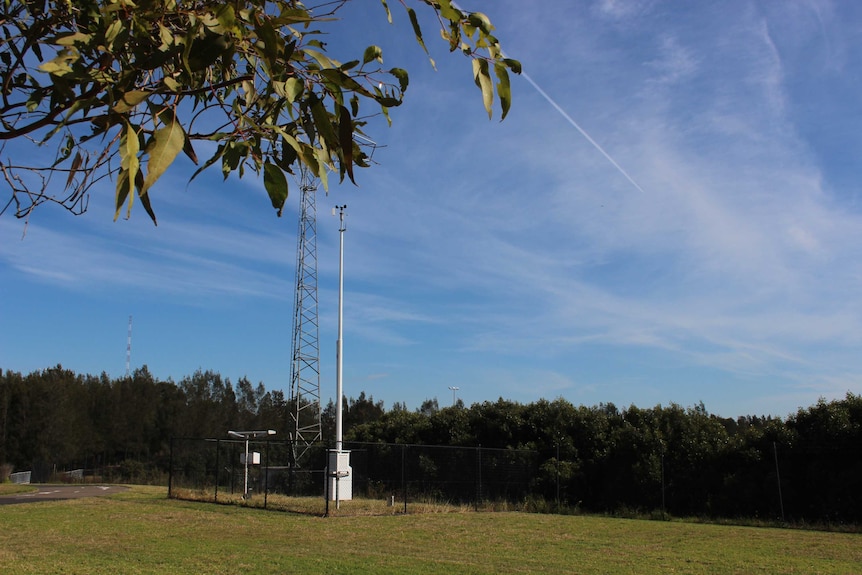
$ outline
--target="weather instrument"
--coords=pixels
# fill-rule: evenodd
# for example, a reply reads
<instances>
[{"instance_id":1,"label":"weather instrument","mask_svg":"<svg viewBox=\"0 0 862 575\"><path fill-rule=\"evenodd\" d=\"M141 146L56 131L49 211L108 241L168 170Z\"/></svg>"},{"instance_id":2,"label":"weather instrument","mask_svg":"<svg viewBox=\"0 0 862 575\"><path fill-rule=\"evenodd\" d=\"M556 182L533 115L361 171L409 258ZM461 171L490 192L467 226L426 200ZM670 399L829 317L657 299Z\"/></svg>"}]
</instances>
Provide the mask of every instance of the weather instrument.
<instances>
[{"instance_id":1,"label":"weather instrument","mask_svg":"<svg viewBox=\"0 0 862 575\"><path fill-rule=\"evenodd\" d=\"M248 465L260 465L260 452L249 452L249 441L252 439L271 436L276 434L275 430L267 429L269 430L241 431L228 430L228 435L232 437L244 440L245 444L244 454L240 457L241 463L244 467L244 481L243 498L246 499L249 497L248 483Z\"/></svg>"}]
</instances>

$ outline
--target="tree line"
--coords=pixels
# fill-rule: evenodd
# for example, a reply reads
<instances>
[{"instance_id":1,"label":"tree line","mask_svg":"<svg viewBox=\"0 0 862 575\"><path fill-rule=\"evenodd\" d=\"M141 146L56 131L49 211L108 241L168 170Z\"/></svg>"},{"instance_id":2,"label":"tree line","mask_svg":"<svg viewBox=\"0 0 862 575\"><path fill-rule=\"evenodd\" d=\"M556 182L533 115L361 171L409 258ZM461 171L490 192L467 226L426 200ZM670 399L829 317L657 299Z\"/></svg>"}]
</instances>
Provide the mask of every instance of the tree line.
<instances>
[{"instance_id":1,"label":"tree line","mask_svg":"<svg viewBox=\"0 0 862 575\"><path fill-rule=\"evenodd\" d=\"M849 393L841 400L822 400L785 418L750 416L727 418L708 413L704 405L618 408L614 405L576 406L564 399L542 400L527 404L504 400L440 408L432 398L413 411L398 403L389 408L362 393L356 398L345 398L344 421L345 442L417 444L531 450L537 454L533 482L536 495L565 506L601 512L666 510L670 514L848 523L862 522L862 396ZM292 402L282 393L241 378L234 383L215 372L200 370L178 382L157 380L144 366L125 377L81 375L58 366L26 374L0 370L0 463L19 471L48 464L68 468L135 464L166 469L172 437L225 437L228 429L275 429L279 438L290 437ZM322 411L323 437L329 442L334 434L334 407L331 402Z\"/></svg>"}]
</instances>

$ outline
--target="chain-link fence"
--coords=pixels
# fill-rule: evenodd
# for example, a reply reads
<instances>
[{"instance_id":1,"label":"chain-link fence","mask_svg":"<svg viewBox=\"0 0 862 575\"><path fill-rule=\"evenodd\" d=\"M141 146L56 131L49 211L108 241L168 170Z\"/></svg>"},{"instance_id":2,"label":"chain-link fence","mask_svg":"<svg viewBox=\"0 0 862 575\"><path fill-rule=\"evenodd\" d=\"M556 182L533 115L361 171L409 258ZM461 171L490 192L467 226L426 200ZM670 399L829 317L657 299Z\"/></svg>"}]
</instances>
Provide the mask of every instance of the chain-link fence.
<instances>
[{"instance_id":1,"label":"chain-link fence","mask_svg":"<svg viewBox=\"0 0 862 575\"><path fill-rule=\"evenodd\" d=\"M351 509L360 513L409 513L412 507L447 506L476 508L487 505L516 507L531 497L539 456L535 451L460 447L369 443L344 443L344 450L350 452ZM330 503L338 498L326 480L328 446L323 444L312 445L296 460L297 451L291 442L274 440L245 440L175 438L172 442L169 475L169 497L217 502L241 502L247 505L321 515L334 512Z\"/></svg>"},{"instance_id":2,"label":"chain-link fence","mask_svg":"<svg viewBox=\"0 0 862 575\"><path fill-rule=\"evenodd\" d=\"M173 439L169 469L169 494L173 497L226 502L321 515L333 512L330 502L335 499L352 499L342 513L382 514L455 508L601 512L630 514L759 518L764 520L855 522L862 514L862 470L859 447L846 447L837 455L796 446L793 450L770 443L737 457L700 461L678 453L620 448L601 460L561 458L559 448L545 452L525 450L381 443L344 443L344 449L350 452L350 477L326 480L329 445L312 445L297 459L293 444L278 440L249 440L249 465L244 465L246 444L243 440ZM351 497L338 497L339 485L350 491Z\"/></svg>"}]
</instances>

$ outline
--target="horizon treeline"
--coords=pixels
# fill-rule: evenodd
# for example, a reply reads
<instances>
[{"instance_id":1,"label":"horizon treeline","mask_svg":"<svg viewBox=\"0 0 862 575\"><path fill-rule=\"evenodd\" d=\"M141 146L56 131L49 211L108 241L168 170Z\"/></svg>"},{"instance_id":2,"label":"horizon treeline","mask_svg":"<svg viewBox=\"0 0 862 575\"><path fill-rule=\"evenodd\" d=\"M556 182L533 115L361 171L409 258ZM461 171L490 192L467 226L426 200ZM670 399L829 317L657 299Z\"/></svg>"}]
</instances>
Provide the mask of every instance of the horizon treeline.
<instances>
[{"instance_id":1,"label":"horizon treeline","mask_svg":"<svg viewBox=\"0 0 862 575\"><path fill-rule=\"evenodd\" d=\"M344 398L344 441L535 450L539 457L534 479L536 494L572 507L601 512L666 509L674 515L741 516L828 522L862 523L862 396L849 393L841 400L822 400L785 418L756 415L724 418L708 413L704 405L619 408L611 403L577 407L563 398L523 404L502 399L440 408L436 399L428 399L414 411L397 402L390 410L363 392L356 398ZM172 438L224 438L228 429L275 429L280 440L291 438L292 402L279 390L270 390L243 377L233 383L216 372L199 370L177 382L156 380L145 365L126 377L80 375L58 366L27 374L0 370L0 464L15 470L91 468L134 464L135 468L167 469ZM322 411L324 443L333 440L334 408L331 402Z\"/></svg>"}]
</instances>

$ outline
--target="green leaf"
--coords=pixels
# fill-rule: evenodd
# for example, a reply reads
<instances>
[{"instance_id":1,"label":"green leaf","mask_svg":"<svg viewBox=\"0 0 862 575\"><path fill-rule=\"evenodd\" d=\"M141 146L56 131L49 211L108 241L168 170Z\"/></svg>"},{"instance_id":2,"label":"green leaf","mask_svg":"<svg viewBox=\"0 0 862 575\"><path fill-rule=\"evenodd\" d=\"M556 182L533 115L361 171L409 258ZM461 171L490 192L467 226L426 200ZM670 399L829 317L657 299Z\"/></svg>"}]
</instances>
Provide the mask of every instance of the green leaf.
<instances>
[{"instance_id":1,"label":"green leaf","mask_svg":"<svg viewBox=\"0 0 862 575\"><path fill-rule=\"evenodd\" d=\"M65 188L67 191L73 181L75 175L82 164L83 158L79 150L76 154L71 166L69 172Z\"/></svg>"},{"instance_id":2,"label":"green leaf","mask_svg":"<svg viewBox=\"0 0 862 575\"><path fill-rule=\"evenodd\" d=\"M393 68L389 70L389 73L397 78L399 82L401 93L405 92L408 86L409 82L409 76L407 71L403 69L399 68Z\"/></svg>"},{"instance_id":3,"label":"green leaf","mask_svg":"<svg viewBox=\"0 0 862 575\"><path fill-rule=\"evenodd\" d=\"M159 23L159 38L162 44L159 46L159 50L166 51L173 45L177 43L175 38L172 32L165 26L161 23ZM116 23L120 23L119 19Z\"/></svg>"},{"instance_id":4,"label":"green leaf","mask_svg":"<svg viewBox=\"0 0 862 575\"><path fill-rule=\"evenodd\" d=\"M329 112L328 112L320 99L314 98L311 104L311 110L314 121L315 128L318 134L325 144L330 148L334 148L337 143L336 133L331 121Z\"/></svg>"},{"instance_id":5,"label":"green leaf","mask_svg":"<svg viewBox=\"0 0 862 575\"><path fill-rule=\"evenodd\" d=\"M151 205L149 196L150 195L146 194L141 197L141 202L145 210L148 214L156 227L157 225L157 219Z\"/></svg>"},{"instance_id":6,"label":"green leaf","mask_svg":"<svg viewBox=\"0 0 862 575\"><path fill-rule=\"evenodd\" d=\"M114 42L125 28L124 22L119 19L113 21L107 29L105 33L105 41L108 46L112 46Z\"/></svg>"},{"instance_id":7,"label":"green leaf","mask_svg":"<svg viewBox=\"0 0 862 575\"><path fill-rule=\"evenodd\" d=\"M283 139L284 143L286 143L295 151L296 155L300 156L304 153L301 145L295 137L284 130L276 126L274 129Z\"/></svg>"},{"instance_id":8,"label":"green leaf","mask_svg":"<svg viewBox=\"0 0 862 575\"><path fill-rule=\"evenodd\" d=\"M440 8L440 15L445 18L451 22L457 22L461 20L463 16L461 12L453 7L450 0L439 0Z\"/></svg>"},{"instance_id":9,"label":"green leaf","mask_svg":"<svg viewBox=\"0 0 862 575\"><path fill-rule=\"evenodd\" d=\"M517 60L506 58L504 58L503 61L508 67L510 70L516 74L521 74L522 70L521 63Z\"/></svg>"},{"instance_id":10,"label":"green leaf","mask_svg":"<svg viewBox=\"0 0 862 575\"><path fill-rule=\"evenodd\" d=\"M284 205L288 196L288 183L285 175L281 168L268 160L264 166L264 185L270 197L272 205L277 211L278 217L281 217Z\"/></svg>"},{"instance_id":11,"label":"green leaf","mask_svg":"<svg viewBox=\"0 0 862 575\"><path fill-rule=\"evenodd\" d=\"M286 138L282 137L281 146L281 155L276 157L276 164L288 173L293 173L292 166L298 157L298 153L293 145L287 142Z\"/></svg>"},{"instance_id":12,"label":"green leaf","mask_svg":"<svg viewBox=\"0 0 862 575\"><path fill-rule=\"evenodd\" d=\"M162 81L168 89L172 92L179 92L181 88L181 84L174 79L168 76L165 76Z\"/></svg>"},{"instance_id":13,"label":"green leaf","mask_svg":"<svg viewBox=\"0 0 862 575\"><path fill-rule=\"evenodd\" d=\"M419 23L415 11L411 8L407 9L411 24L413 28L415 37L418 44L422 47L426 54L429 53L424 41Z\"/></svg>"},{"instance_id":14,"label":"green leaf","mask_svg":"<svg viewBox=\"0 0 862 575\"><path fill-rule=\"evenodd\" d=\"M275 69L277 65L279 38L278 34L269 20L264 20L261 24L255 27L255 32L260 40L255 47L264 58L271 69Z\"/></svg>"},{"instance_id":15,"label":"green leaf","mask_svg":"<svg viewBox=\"0 0 862 575\"><path fill-rule=\"evenodd\" d=\"M184 55L186 64L190 72L198 72L204 70L213 64L222 56L230 53L231 47L231 42L229 37L209 34L202 38L197 38L192 41L191 47L186 49Z\"/></svg>"},{"instance_id":16,"label":"green leaf","mask_svg":"<svg viewBox=\"0 0 862 575\"><path fill-rule=\"evenodd\" d=\"M367 64L374 60L376 60L382 64L383 63L382 56L382 49L378 46L373 45L366 48L363 57L363 64Z\"/></svg>"},{"instance_id":17,"label":"green leaf","mask_svg":"<svg viewBox=\"0 0 862 575\"><path fill-rule=\"evenodd\" d=\"M290 103L294 103L304 90L304 83L299 79L295 77L291 77L285 82L284 87L285 95Z\"/></svg>"},{"instance_id":18,"label":"green leaf","mask_svg":"<svg viewBox=\"0 0 862 575\"><path fill-rule=\"evenodd\" d=\"M359 65L359 61L357 60L352 60L339 66L339 70L346 72L354 68L358 65Z\"/></svg>"},{"instance_id":19,"label":"green leaf","mask_svg":"<svg viewBox=\"0 0 862 575\"><path fill-rule=\"evenodd\" d=\"M189 138L187 134L184 134L184 141L183 150L186 155L194 164L198 165L198 158L196 153L192 145L191 139Z\"/></svg>"},{"instance_id":20,"label":"green leaf","mask_svg":"<svg viewBox=\"0 0 862 575\"><path fill-rule=\"evenodd\" d=\"M293 8L291 9L282 9L277 18L273 20L273 24L275 27L288 26L298 23L311 23L319 18L311 16L308 10L300 8ZM299 4L297 3L291 2L291 4Z\"/></svg>"},{"instance_id":21,"label":"green leaf","mask_svg":"<svg viewBox=\"0 0 862 575\"><path fill-rule=\"evenodd\" d=\"M334 68L338 66L327 56L321 52L307 48L306 47L305 53L316 61L320 68L321 69L325 69Z\"/></svg>"},{"instance_id":22,"label":"green leaf","mask_svg":"<svg viewBox=\"0 0 862 575\"><path fill-rule=\"evenodd\" d=\"M341 149L341 176L342 181L345 169L351 181L356 185L353 172L353 122L349 111L343 106L338 106L338 131L339 145Z\"/></svg>"},{"instance_id":23,"label":"green leaf","mask_svg":"<svg viewBox=\"0 0 862 575\"><path fill-rule=\"evenodd\" d=\"M143 90L133 90L125 93L121 98L113 107L113 111L122 114L134 109L140 103L147 99L151 92Z\"/></svg>"},{"instance_id":24,"label":"green leaf","mask_svg":"<svg viewBox=\"0 0 862 575\"><path fill-rule=\"evenodd\" d=\"M496 86L498 97L500 101L502 110L502 115L501 120L505 118L511 106L511 91L509 78L507 68L503 63L497 62L494 67L498 82Z\"/></svg>"},{"instance_id":25,"label":"green leaf","mask_svg":"<svg viewBox=\"0 0 862 575\"><path fill-rule=\"evenodd\" d=\"M314 154L315 162L310 162L309 165L317 164L317 174L324 188L328 193L328 168L330 165L329 157L325 151L319 148L314 148L313 152Z\"/></svg>"},{"instance_id":26,"label":"green leaf","mask_svg":"<svg viewBox=\"0 0 862 575\"><path fill-rule=\"evenodd\" d=\"M393 23L391 12L388 5L387 0L381 0L381 2L387 15L388 23L391 24Z\"/></svg>"},{"instance_id":27,"label":"green leaf","mask_svg":"<svg viewBox=\"0 0 862 575\"><path fill-rule=\"evenodd\" d=\"M367 97L372 97L372 94L352 77L339 69L320 70L320 75L337 88L359 93ZM336 97L336 101L341 99L340 94ZM333 90L335 93L337 90Z\"/></svg>"},{"instance_id":28,"label":"green leaf","mask_svg":"<svg viewBox=\"0 0 862 575\"><path fill-rule=\"evenodd\" d=\"M394 97L388 96L378 96L374 98L383 108L387 108L400 106L403 102L399 99Z\"/></svg>"},{"instance_id":29,"label":"green leaf","mask_svg":"<svg viewBox=\"0 0 862 575\"><path fill-rule=\"evenodd\" d=\"M236 26L235 12L233 6L226 3L217 8L215 13L219 23L223 29L217 31L221 33L225 33L230 31Z\"/></svg>"},{"instance_id":30,"label":"green leaf","mask_svg":"<svg viewBox=\"0 0 862 575\"><path fill-rule=\"evenodd\" d=\"M477 86L479 86L483 95L483 104L490 118L492 117L493 107L493 86L489 74L487 61L479 59L473 59L473 65L474 79Z\"/></svg>"},{"instance_id":31,"label":"green leaf","mask_svg":"<svg viewBox=\"0 0 862 575\"><path fill-rule=\"evenodd\" d=\"M204 165L197 169L191 177L189 182L193 181L199 174L212 165L221 158L222 158L225 152L226 147L222 144L218 146L216 151L204 164Z\"/></svg>"},{"instance_id":32,"label":"green leaf","mask_svg":"<svg viewBox=\"0 0 862 575\"><path fill-rule=\"evenodd\" d=\"M144 153L150 157L147 164L147 173L142 187L139 193L143 197L152 186L172 163L184 146L185 140L185 133L180 123L175 120L155 132L151 141Z\"/></svg>"},{"instance_id":33,"label":"green leaf","mask_svg":"<svg viewBox=\"0 0 862 575\"><path fill-rule=\"evenodd\" d=\"M79 32L69 34L57 37L54 42L55 44L65 46L72 46L78 43L87 44L92 39L92 35Z\"/></svg>"},{"instance_id":34,"label":"green leaf","mask_svg":"<svg viewBox=\"0 0 862 575\"><path fill-rule=\"evenodd\" d=\"M490 34L493 29L492 25L489 18L484 14L480 12L471 13L468 17L470 24L476 28L480 29L485 35Z\"/></svg>"},{"instance_id":35,"label":"green leaf","mask_svg":"<svg viewBox=\"0 0 862 575\"><path fill-rule=\"evenodd\" d=\"M46 73L61 76L72 72L71 63L77 61L80 57L79 52L73 48L65 48L59 52L57 57L40 65L38 68Z\"/></svg>"},{"instance_id":36,"label":"green leaf","mask_svg":"<svg viewBox=\"0 0 862 575\"><path fill-rule=\"evenodd\" d=\"M241 142L234 141L229 142L226 147L222 160L222 169L223 177L225 180L229 177L230 173L237 169L240 163L241 158L245 154L247 147Z\"/></svg>"},{"instance_id":37,"label":"green leaf","mask_svg":"<svg viewBox=\"0 0 862 575\"><path fill-rule=\"evenodd\" d=\"M130 214L134 196L135 183L139 174L140 164L138 154L140 147L138 135L134 128L131 124L126 124L125 129L121 135L119 149L121 164L117 179L115 221L117 220L123 205L128 198L128 214Z\"/></svg>"}]
</instances>

